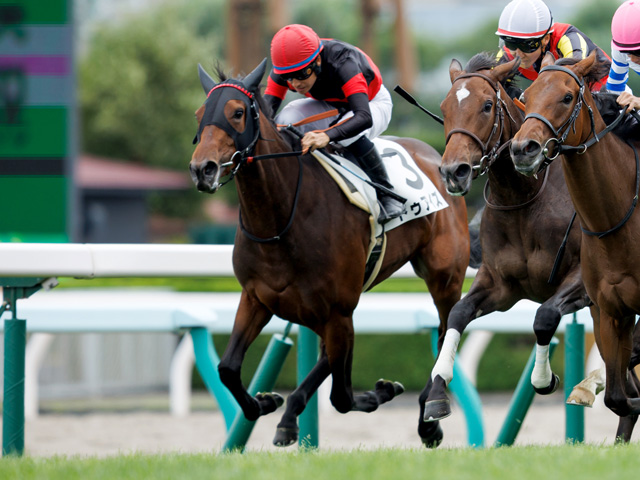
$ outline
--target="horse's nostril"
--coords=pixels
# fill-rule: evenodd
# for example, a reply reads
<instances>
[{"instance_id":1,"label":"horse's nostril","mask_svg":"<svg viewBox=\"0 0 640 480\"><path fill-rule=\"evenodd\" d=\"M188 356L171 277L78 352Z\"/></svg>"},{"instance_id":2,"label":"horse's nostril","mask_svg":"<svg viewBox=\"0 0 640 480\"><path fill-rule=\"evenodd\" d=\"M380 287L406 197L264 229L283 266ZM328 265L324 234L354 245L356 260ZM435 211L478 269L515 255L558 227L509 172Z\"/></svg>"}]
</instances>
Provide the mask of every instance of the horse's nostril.
<instances>
[{"instance_id":1,"label":"horse's nostril","mask_svg":"<svg viewBox=\"0 0 640 480\"><path fill-rule=\"evenodd\" d=\"M213 162L209 161L204 165L203 170L204 175L209 176L213 175L217 169L217 165Z\"/></svg>"},{"instance_id":2,"label":"horse's nostril","mask_svg":"<svg viewBox=\"0 0 640 480\"><path fill-rule=\"evenodd\" d=\"M462 164L454 172L457 179L464 179L469 176L469 175L471 171L471 167L470 166L466 164Z\"/></svg>"},{"instance_id":3,"label":"horse's nostril","mask_svg":"<svg viewBox=\"0 0 640 480\"><path fill-rule=\"evenodd\" d=\"M524 149L525 153L529 154L534 153L540 150L540 145L536 142L532 140L527 143Z\"/></svg>"}]
</instances>

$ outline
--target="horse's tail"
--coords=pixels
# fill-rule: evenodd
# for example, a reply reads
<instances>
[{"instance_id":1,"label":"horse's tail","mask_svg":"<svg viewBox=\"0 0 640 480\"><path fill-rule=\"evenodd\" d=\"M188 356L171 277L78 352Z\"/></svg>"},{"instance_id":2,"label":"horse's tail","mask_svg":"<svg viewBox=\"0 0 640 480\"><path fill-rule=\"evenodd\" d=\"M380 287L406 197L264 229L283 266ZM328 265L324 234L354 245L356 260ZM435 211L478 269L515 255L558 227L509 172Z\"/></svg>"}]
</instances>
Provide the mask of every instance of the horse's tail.
<instances>
[{"instance_id":1,"label":"horse's tail","mask_svg":"<svg viewBox=\"0 0 640 480\"><path fill-rule=\"evenodd\" d=\"M470 246L470 255L469 266L473 268L479 268L482 262L482 252L480 238L479 234L482 214L484 210L484 205L474 216L469 224Z\"/></svg>"}]
</instances>

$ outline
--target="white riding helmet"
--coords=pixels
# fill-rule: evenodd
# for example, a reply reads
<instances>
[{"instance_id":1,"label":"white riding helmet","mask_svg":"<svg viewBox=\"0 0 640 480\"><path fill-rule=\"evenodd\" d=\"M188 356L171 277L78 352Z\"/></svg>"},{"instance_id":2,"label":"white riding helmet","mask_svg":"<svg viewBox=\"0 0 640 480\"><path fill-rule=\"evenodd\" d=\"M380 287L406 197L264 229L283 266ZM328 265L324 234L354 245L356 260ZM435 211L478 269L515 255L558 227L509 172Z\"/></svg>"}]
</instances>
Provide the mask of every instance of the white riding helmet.
<instances>
[{"instance_id":1,"label":"white riding helmet","mask_svg":"<svg viewBox=\"0 0 640 480\"><path fill-rule=\"evenodd\" d=\"M553 20L551 12L547 5L541 0L512 0L504 9L501 14L499 21L499 26L496 35L520 38L539 38L552 31Z\"/></svg>"}]
</instances>

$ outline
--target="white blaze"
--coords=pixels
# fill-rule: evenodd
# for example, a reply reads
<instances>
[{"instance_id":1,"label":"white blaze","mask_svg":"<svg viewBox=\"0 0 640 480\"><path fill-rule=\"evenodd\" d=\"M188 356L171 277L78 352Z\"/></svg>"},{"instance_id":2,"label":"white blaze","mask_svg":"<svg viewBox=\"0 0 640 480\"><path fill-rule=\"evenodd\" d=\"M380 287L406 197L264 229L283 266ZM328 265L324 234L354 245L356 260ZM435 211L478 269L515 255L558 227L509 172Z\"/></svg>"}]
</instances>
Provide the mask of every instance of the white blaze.
<instances>
[{"instance_id":1,"label":"white blaze","mask_svg":"<svg viewBox=\"0 0 640 480\"><path fill-rule=\"evenodd\" d=\"M466 89L466 81L465 81L456 93L456 96L458 100L459 104L466 98L470 95L470 91Z\"/></svg>"}]
</instances>

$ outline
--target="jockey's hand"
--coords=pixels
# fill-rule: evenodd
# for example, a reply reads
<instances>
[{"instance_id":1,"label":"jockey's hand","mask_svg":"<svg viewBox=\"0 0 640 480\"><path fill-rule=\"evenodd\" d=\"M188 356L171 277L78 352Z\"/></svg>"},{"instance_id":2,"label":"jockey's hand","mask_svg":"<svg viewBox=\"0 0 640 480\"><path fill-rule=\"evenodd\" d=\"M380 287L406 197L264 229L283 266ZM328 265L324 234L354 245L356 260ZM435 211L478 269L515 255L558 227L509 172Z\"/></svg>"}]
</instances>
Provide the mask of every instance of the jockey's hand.
<instances>
[{"instance_id":1,"label":"jockey's hand","mask_svg":"<svg viewBox=\"0 0 640 480\"><path fill-rule=\"evenodd\" d=\"M618 104L622 106L627 106L626 112L628 113L634 109L640 109L640 98L635 96L628 92L622 92L617 99Z\"/></svg>"},{"instance_id":2,"label":"jockey's hand","mask_svg":"<svg viewBox=\"0 0 640 480\"><path fill-rule=\"evenodd\" d=\"M329 137L326 133L322 132L315 132L307 132L301 140L302 150L305 153L307 153L317 149L326 147L330 141Z\"/></svg>"}]
</instances>

